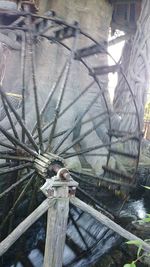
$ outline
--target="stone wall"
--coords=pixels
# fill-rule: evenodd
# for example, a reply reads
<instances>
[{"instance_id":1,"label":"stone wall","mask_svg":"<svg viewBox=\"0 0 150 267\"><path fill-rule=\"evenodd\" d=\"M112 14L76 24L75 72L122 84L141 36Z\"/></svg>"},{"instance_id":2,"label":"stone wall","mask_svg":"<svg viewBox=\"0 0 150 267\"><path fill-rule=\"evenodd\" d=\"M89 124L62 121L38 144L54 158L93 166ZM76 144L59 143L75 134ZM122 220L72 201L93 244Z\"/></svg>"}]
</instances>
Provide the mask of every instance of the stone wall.
<instances>
[{"instance_id":1,"label":"stone wall","mask_svg":"<svg viewBox=\"0 0 150 267\"><path fill-rule=\"evenodd\" d=\"M107 38L110 23L112 15L112 6L105 0L72 0L51 0L47 1L41 1L40 8L40 12L43 13L47 10L53 10L58 14L56 15L60 16L68 22L78 21L80 24L82 29L89 33L93 36L98 39L105 38Z\"/></svg>"}]
</instances>

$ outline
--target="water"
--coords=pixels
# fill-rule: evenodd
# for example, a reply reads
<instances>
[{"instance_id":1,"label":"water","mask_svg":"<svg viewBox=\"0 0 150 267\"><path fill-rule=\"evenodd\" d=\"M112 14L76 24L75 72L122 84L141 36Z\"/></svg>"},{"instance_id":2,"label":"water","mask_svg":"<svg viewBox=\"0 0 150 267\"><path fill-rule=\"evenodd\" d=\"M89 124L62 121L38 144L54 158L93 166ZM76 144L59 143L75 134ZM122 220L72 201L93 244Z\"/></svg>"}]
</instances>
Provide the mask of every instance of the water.
<instances>
[{"instance_id":1,"label":"water","mask_svg":"<svg viewBox=\"0 0 150 267\"><path fill-rule=\"evenodd\" d=\"M79 209L75 208L71 205L70 212L70 218L68 224L66 244L65 246L64 253L63 267L89 267L100 260L103 256L109 253L116 246L120 247L120 244L125 241L118 235L103 225L98 222L88 214L84 213ZM100 196L100 200L111 209L114 213L118 214L121 224L127 226L127 225L131 226L133 221L134 222L139 219L143 219L150 210L149 201L149 195L145 189L141 189L135 192L132 199L126 203L120 213L118 213L121 203L117 199L113 197L107 196L102 192L98 192ZM44 219L42 218L31 228L27 232L25 238L27 244L21 248L26 252L27 256L33 266L38 267L42 267L43 263L44 246L45 234L46 218ZM14 265L14 256L20 248L15 245L5 256L0 266L7 267L27 267L18 260L17 265ZM98 195L96 191L94 197Z\"/></svg>"}]
</instances>

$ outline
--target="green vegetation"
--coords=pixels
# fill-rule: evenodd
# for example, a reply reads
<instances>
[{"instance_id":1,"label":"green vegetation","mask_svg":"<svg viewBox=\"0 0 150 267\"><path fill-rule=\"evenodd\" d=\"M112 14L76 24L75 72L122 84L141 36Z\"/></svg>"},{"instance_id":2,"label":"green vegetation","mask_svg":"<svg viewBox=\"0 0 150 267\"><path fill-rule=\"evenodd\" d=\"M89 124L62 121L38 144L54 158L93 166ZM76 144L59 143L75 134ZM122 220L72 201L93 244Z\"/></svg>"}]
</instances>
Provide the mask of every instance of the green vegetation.
<instances>
[{"instance_id":1,"label":"green vegetation","mask_svg":"<svg viewBox=\"0 0 150 267\"><path fill-rule=\"evenodd\" d=\"M150 253L141 253L142 251L142 245L140 241L136 240L130 240L132 241L127 241L126 244L130 245L134 245L138 247L137 254L137 258L133 261L131 262L133 263L128 263L123 266L124 267L136 267L136 263L140 260L145 257L149 257L150 259ZM150 214L146 214L146 216L144 219L137 221L141 224L148 223L150 223ZM150 187L146 186L142 186L145 188L149 190L150 190ZM146 242L150 242L150 239L145 239L147 240L143 240ZM149 104L149 109L150 107L150 102Z\"/></svg>"}]
</instances>

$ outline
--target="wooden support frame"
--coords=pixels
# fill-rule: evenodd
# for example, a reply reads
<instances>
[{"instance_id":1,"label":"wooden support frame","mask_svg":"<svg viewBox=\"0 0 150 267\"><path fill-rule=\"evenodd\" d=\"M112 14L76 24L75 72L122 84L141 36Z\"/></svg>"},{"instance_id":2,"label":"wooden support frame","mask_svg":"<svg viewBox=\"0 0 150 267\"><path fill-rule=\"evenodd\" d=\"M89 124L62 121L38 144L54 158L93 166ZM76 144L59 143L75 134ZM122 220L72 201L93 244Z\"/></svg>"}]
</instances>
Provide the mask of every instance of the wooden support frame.
<instances>
[{"instance_id":1,"label":"wooden support frame","mask_svg":"<svg viewBox=\"0 0 150 267\"><path fill-rule=\"evenodd\" d=\"M64 182L56 180L50 181L51 185L54 185L50 188L44 187L45 193L53 191L55 197L48 198L23 221L9 236L0 243L0 256L2 256L32 224L36 221L48 210L47 223L47 229L45 250L44 261L43 267L62 267L63 259L63 254L65 243L69 210L69 202L78 208L94 217L96 220L126 239L139 241L142 248L146 253L150 253L150 245L140 238L126 230L106 216L85 203L74 196L70 195L70 188L71 190L74 182L74 188L78 184L72 180ZM71 185L69 188L69 184Z\"/></svg>"},{"instance_id":2,"label":"wooden support frame","mask_svg":"<svg viewBox=\"0 0 150 267\"><path fill-rule=\"evenodd\" d=\"M144 241L140 238L131 233L123 228L119 225L117 224L109 218L85 203L77 198L72 198L70 201L73 205L85 212L89 214L93 217L98 221L109 228L110 229L111 229L117 233L121 236L128 240L135 240L139 241L141 245L143 250L149 253L150 253L150 245Z\"/></svg>"},{"instance_id":3,"label":"wooden support frame","mask_svg":"<svg viewBox=\"0 0 150 267\"><path fill-rule=\"evenodd\" d=\"M13 230L11 234L0 243L0 256L1 256L17 241L25 232L31 226L52 206L53 206L56 200L54 199L45 199L47 200L43 201L41 205L36 209L21 223Z\"/></svg>"},{"instance_id":4,"label":"wooden support frame","mask_svg":"<svg viewBox=\"0 0 150 267\"><path fill-rule=\"evenodd\" d=\"M69 173L67 169L63 168L60 168L56 176L52 177L51 179L47 179L45 183L41 188L42 192L48 197L54 198L54 196L57 200L54 206L48 210L47 222L47 226L46 241L45 248L44 263L43 267L62 267L63 261L63 255L65 243L67 228L68 217L69 211L69 203L70 197L74 196L78 183L73 180Z\"/></svg>"},{"instance_id":5,"label":"wooden support frame","mask_svg":"<svg viewBox=\"0 0 150 267\"><path fill-rule=\"evenodd\" d=\"M127 34L126 32L126 34L119 36L114 39L110 40L108 43L108 47L115 45L123 41L126 41L130 39L132 35L131 34Z\"/></svg>"},{"instance_id":6,"label":"wooden support frame","mask_svg":"<svg viewBox=\"0 0 150 267\"><path fill-rule=\"evenodd\" d=\"M61 192L64 192L64 198L57 199L57 201L53 207L48 210L47 225L46 241L45 248L44 263L43 267L62 267L63 259L63 255L65 243L67 228L68 217L69 209L69 202L68 193L66 198L65 193L67 193L67 191L65 192L64 188L60 188Z\"/></svg>"}]
</instances>

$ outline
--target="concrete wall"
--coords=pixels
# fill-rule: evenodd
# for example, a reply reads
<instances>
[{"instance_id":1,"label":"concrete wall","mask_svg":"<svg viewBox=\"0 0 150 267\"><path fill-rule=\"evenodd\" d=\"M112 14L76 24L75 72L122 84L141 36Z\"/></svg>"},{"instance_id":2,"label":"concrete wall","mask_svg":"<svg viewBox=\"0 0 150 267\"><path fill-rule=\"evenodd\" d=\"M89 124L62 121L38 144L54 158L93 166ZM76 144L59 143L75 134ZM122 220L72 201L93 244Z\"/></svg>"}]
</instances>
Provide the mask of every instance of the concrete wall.
<instances>
[{"instance_id":1,"label":"concrete wall","mask_svg":"<svg viewBox=\"0 0 150 267\"><path fill-rule=\"evenodd\" d=\"M98 39L101 38L107 38L108 31L111 19L112 13L112 6L105 0L51 0L47 1L42 0L40 4L40 13L44 13L44 11L49 10L53 10L58 14L56 15L60 16L68 22L78 21L80 24L82 29L86 31Z\"/></svg>"}]
</instances>

